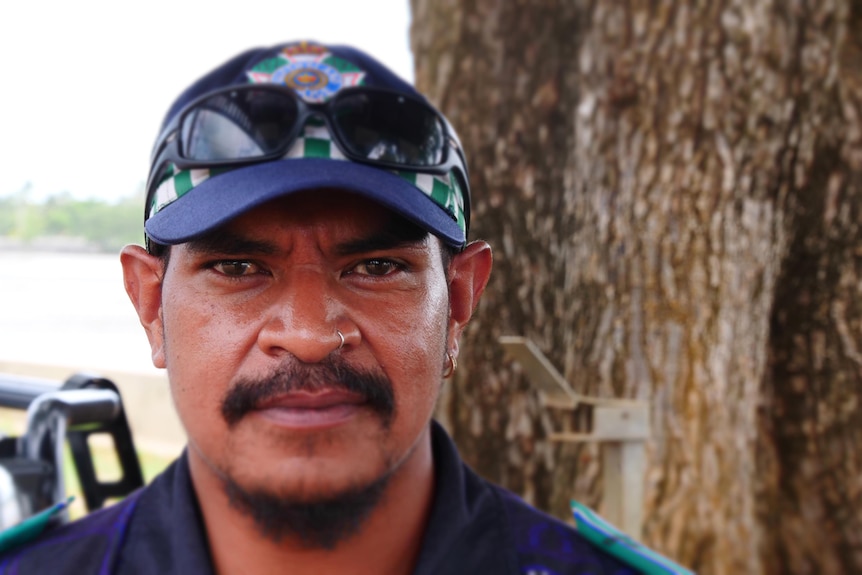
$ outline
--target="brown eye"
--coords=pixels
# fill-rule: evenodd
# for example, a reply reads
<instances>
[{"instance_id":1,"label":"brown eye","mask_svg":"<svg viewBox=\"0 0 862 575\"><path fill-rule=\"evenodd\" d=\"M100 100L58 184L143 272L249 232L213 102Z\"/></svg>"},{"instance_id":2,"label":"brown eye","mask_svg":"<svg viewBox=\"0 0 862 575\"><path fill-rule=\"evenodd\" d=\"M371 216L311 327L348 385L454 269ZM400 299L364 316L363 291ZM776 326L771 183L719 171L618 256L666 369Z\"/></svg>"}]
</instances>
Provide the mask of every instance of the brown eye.
<instances>
[{"instance_id":1,"label":"brown eye","mask_svg":"<svg viewBox=\"0 0 862 575\"><path fill-rule=\"evenodd\" d=\"M241 277L259 273L260 269L257 265L252 262L241 260L229 260L225 261L216 262L212 267L218 272L226 276L233 277Z\"/></svg>"},{"instance_id":2,"label":"brown eye","mask_svg":"<svg viewBox=\"0 0 862 575\"><path fill-rule=\"evenodd\" d=\"M400 269L399 264L390 260L382 259L371 259L363 262L356 267L356 272L364 275L375 276L384 276L392 273Z\"/></svg>"}]
</instances>

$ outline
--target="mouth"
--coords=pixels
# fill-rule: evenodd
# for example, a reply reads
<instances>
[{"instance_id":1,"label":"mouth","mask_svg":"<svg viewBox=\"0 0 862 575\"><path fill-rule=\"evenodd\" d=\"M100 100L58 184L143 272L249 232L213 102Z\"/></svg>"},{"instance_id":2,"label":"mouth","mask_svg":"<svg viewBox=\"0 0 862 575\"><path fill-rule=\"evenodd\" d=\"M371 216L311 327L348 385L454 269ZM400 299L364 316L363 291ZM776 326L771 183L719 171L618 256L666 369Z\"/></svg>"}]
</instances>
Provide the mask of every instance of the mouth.
<instances>
[{"instance_id":1,"label":"mouth","mask_svg":"<svg viewBox=\"0 0 862 575\"><path fill-rule=\"evenodd\" d=\"M222 400L221 410L223 418L230 428L249 415L268 424L296 430L312 430L340 425L355 417L375 415L386 428L396 411L392 384L382 372L354 367L341 360L334 359L317 364L302 364L289 360L272 372L261 377L238 379L226 393Z\"/></svg>"},{"instance_id":2,"label":"mouth","mask_svg":"<svg viewBox=\"0 0 862 575\"><path fill-rule=\"evenodd\" d=\"M362 395L341 389L323 389L312 391L292 391L264 400L254 407L253 413L279 426L299 431L307 431L323 429L339 425L357 416L366 406L366 400Z\"/></svg>"}]
</instances>

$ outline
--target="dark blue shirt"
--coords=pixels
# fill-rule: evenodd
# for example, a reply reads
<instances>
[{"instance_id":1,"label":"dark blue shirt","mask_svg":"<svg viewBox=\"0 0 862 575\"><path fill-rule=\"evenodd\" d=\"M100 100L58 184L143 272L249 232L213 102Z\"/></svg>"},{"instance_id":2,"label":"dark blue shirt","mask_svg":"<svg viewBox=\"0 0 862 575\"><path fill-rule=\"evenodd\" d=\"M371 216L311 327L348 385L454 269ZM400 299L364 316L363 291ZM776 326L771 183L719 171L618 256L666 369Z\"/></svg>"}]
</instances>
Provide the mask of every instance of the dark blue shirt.
<instances>
[{"instance_id":1,"label":"dark blue shirt","mask_svg":"<svg viewBox=\"0 0 862 575\"><path fill-rule=\"evenodd\" d=\"M480 478L462 462L451 440L439 425L433 423L433 444L436 478L435 499L414 575L636 575L638 571L595 547L572 527L531 507L511 493ZM213 570L202 520L191 482L187 456L183 455L150 484L112 507L95 512L80 520L53 530L33 541L0 557L0 575L211 575Z\"/></svg>"}]
</instances>

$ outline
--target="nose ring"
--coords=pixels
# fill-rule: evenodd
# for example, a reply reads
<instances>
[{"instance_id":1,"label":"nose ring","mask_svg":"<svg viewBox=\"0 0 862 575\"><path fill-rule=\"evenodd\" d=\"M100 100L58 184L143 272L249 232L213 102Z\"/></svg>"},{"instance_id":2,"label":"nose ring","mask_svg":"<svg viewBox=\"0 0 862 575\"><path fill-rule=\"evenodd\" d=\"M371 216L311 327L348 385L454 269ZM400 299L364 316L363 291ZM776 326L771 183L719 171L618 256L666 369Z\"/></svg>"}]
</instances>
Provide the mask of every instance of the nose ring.
<instances>
[{"instance_id":1,"label":"nose ring","mask_svg":"<svg viewBox=\"0 0 862 575\"><path fill-rule=\"evenodd\" d=\"M337 329L336 332L340 339L340 343L337 349L335 350L337 351L342 349L345 343L345 337L340 330Z\"/></svg>"}]
</instances>

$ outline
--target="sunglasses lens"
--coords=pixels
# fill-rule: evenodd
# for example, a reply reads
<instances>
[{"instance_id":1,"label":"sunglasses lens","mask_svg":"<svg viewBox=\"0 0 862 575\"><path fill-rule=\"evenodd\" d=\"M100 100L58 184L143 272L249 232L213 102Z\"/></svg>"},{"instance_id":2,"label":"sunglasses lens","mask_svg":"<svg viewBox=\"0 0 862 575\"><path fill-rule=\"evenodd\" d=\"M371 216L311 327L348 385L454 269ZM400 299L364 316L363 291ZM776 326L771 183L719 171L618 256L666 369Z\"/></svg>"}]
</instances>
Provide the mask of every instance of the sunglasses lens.
<instances>
[{"instance_id":1,"label":"sunglasses lens","mask_svg":"<svg viewBox=\"0 0 862 575\"><path fill-rule=\"evenodd\" d=\"M181 121L180 132L182 158L195 161L226 161L264 157L286 148L296 123L298 111L297 103L290 95L280 92L253 89L224 92L212 96L199 103L186 113Z\"/></svg>"},{"instance_id":2,"label":"sunglasses lens","mask_svg":"<svg viewBox=\"0 0 862 575\"><path fill-rule=\"evenodd\" d=\"M419 102L394 94L379 92L353 92L339 96L332 108L332 120L341 137L342 142L353 155L364 159L413 167L429 167L443 164L445 145L445 130L437 115L428 107Z\"/></svg>"}]
</instances>

